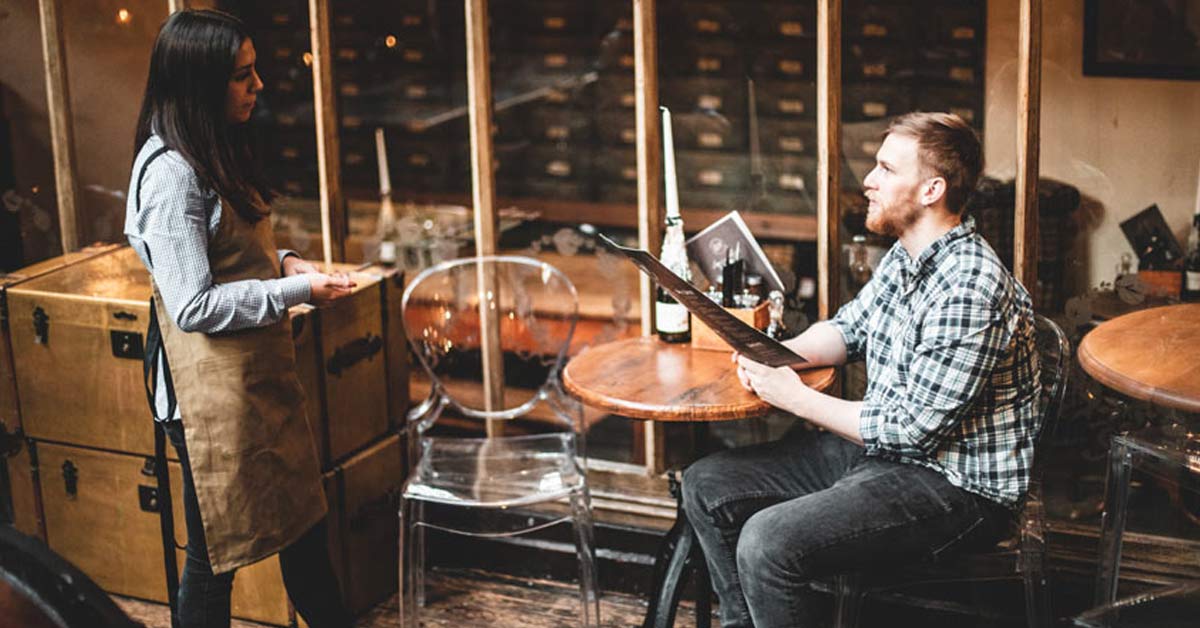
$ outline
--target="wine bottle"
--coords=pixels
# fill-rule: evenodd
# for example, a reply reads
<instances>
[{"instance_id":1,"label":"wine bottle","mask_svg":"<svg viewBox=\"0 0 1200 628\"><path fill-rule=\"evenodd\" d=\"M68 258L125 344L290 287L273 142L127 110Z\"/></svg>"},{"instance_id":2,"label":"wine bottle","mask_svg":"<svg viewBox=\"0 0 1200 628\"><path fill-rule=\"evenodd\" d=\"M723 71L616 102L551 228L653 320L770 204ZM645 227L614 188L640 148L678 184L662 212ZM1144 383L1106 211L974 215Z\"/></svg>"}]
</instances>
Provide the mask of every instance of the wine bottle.
<instances>
[{"instance_id":1,"label":"wine bottle","mask_svg":"<svg viewBox=\"0 0 1200 628\"><path fill-rule=\"evenodd\" d=\"M1188 302L1200 302L1200 209L1194 214L1188 242L1188 248L1184 260L1183 283L1181 293L1181 300Z\"/></svg>"},{"instance_id":2,"label":"wine bottle","mask_svg":"<svg viewBox=\"0 0 1200 628\"><path fill-rule=\"evenodd\" d=\"M684 237L683 224L679 209L670 113L666 108L661 108L663 125L666 225L661 254L661 262L685 281L690 281L691 275ZM660 285L656 292L655 315L655 327L660 339L666 342L678 343L690 341L690 313L665 290Z\"/></svg>"},{"instance_id":3,"label":"wine bottle","mask_svg":"<svg viewBox=\"0 0 1200 628\"><path fill-rule=\"evenodd\" d=\"M681 304L663 288L659 286L656 292L655 317L656 331L662 341L672 343L690 342L690 315L686 307Z\"/></svg>"}]
</instances>

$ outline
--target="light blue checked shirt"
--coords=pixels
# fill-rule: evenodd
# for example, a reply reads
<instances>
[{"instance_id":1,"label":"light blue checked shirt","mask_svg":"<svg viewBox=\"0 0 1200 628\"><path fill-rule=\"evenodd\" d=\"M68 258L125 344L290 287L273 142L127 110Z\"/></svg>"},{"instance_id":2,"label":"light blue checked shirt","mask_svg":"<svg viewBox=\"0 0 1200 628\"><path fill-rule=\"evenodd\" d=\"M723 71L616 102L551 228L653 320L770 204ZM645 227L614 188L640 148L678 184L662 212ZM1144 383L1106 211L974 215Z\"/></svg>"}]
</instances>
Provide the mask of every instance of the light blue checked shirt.
<instances>
[{"instance_id":1,"label":"light blue checked shirt","mask_svg":"<svg viewBox=\"0 0 1200 628\"><path fill-rule=\"evenodd\" d=\"M158 156L148 167L141 184L141 206L139 212L137 195L138 177L147 158L163 145L159 137L153 134L144 144L134 162L128 193L124 234L151 274L161 293L167 313L178 328L186 332L215 333L268 325L281 319L292 306L305 302L310 298L310 282L304 275L264 280L246 280L220 284L214 283L208 259L208 242L216 233L221 217L221 201L216 192L205 188L179 153L168 151ZM157 417L164 417L167 412L165 368L160 364L157 388ZM280 250L280 261L293 251ZM177 407L173 419L181 418Z\"/></svg>"},{"instance_id":2,"label":"light blue checked shirt","mask_svg":"<svg viewBox=\"0 0 1200 628\"><path fill-rule=\"evenodd\" d=\"M1015 509L1028 488L1036 438L1040 430L1038 369L1032 306L1028 293L1011 275L988 244L976 234L970 218L934 242L914 261L898 241L881 261L870 282L830 322L844 337L849 360L866 359L868 383L859 425L867 454L932 468L957 486Z\"/></svg>"}]
</instances>

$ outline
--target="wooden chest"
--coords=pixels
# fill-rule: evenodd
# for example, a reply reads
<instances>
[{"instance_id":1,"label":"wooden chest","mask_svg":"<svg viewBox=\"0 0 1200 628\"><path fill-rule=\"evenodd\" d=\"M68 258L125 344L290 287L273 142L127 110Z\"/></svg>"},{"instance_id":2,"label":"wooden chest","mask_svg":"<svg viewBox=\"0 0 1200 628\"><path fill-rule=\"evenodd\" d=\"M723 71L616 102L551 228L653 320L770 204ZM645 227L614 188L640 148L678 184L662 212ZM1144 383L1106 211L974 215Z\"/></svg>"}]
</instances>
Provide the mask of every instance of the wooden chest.
<instances>
[{"instance_id":1,"label":"wooden chest","mask_svg":"<svg viewBox=\"0 0 1200 628\"><path fill-rule=\"evenodd\" d=\"M400 434L390 434L372 444L325 474L326 490L332 506L329 521L331 536L335 539L330 551L349 607L353 614L360 614L398 591L398 506L406 469L403 438Z\"/></svg>"},{"instance_id":2,"label":"wooden chest","mask_svg":"<svg viewBox=\"0 0 1200 628\"><path fill-rule=\"evenodd\" d=\"M17 386L14 372L12 350L9 338L9 328L7 302L7 289L15 286L20 283L117 249L120 245L110 244L100 244L87 247L76 252L42 261L11 273L0 275L0 424L6 425L9 431L15 431L21 427L17 395Z\"/></svg>"},{"instance_id":3,"label":"wooden chest","mask_svg":"<svg viewBox=\"0 0 1200 628\"><path fill-rule=\"evenodd\" d=\"M354 271L355 266L338 264L333 269L348 272L357 285L351 296L328 306L317 308L314 319L316 375L320 382L317 395L309 391L310 417L316 416L317 422L313 426L324 470L388 431L389 418L383 314L384 298L382 276Z\"/></svg>"},{"instance_id":4,"label":"wooden chest","mask_svg":"<svg viewBox=\"0 0 1200 628\"><path fill-rule=\"evenodd\" d=\"M7 465L9 486L8 487L14 527L22 533L45 540L44 527L36 472L31 455L32 441L23 439L20 448L4 461Z\"/></svg>"},{"instance_id":5,"label":"wooden chest","mask_svg":"<svg viewBox=\"0 0 1200 628\"><path fill-rule=\"evenodd\" d=\"M38 443L36 449L48 545L94 579L100 587L109 592L163 602L167 599L152 458L49 443ZM234 582L232 616L278 625L289 625L291 614L277 559L273 557L239 570ZM170 463L177 545L187 542L182 507L182 474L178 463ZM185 553L177 551L177 564L182 568Z\"/></svg>"},{"instance_id":6,"label":"wooden chest","mask_svg":"<svg viewBox=\"0 0 1200 628\"><path fill-rule=\"evenodd\" d=\"M153 453L153 437L142 379L142 352L148 319L150 287L149 276L131 248L124 247L18 284L8 290L9 328L21 415L26 434L31 437L129 452Z\"/></svg>"},{"instance_id":7,"label":"wooden chest","mask_svg":"<svg viewBox=\"0 0 1200 628\"><path fill-rule=\"evenodd\" d=\"M14 285L7 292L12 354L20 411L26 435L37 439L146 455L153 452L153 437L142 378L142 359L151 290L149 275L131 248L124 247ZM383 315L385 294L380 275L355 273L356 288L352 296L325 307L297 306L291 311L299 374L308 396L310 423L325 469L387 431L389 418Z\"/></svg>"},{"instance_id":8,"label":"wooden chest","mask_svg":"<svg viewBox=\"0 0 1200 628\"><path fill-rule=\"evenodd\" d=\"M389 422L392 429L401 431L405 426L405 420L410 398L408 393L409 387L410 358L401 309L403 293L405 288L405 274L403 270L395 267L389 267L375 264L363 267L361 272L380 277L382 286L382 313L387 389Z\"/></svg>"}]
</instances>

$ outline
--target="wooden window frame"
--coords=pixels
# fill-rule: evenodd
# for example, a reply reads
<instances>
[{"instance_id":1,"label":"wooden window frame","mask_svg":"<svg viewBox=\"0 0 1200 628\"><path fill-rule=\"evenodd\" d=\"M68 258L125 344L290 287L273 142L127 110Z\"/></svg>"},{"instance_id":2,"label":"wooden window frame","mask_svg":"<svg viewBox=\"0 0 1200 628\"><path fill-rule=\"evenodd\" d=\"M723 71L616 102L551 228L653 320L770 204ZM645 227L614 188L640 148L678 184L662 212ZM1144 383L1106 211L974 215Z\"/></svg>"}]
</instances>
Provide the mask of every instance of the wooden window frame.
<instances>
[{"instance_id":1,"label":"wooden window frame","mask_svg":"<svg viewBox=\"0 0 1200 628\"><path fill-rule=\"evenodd\" d=\"M818 180L817 235L819 318L827 319L838 304L837 281L840 271L840 195L841 109L841 0L817 0ZM1042 17L1042 0L1020 0L1018 136L1014 233L1014 274L1029 290L1036 287L1038 238L1037 233ZM657 0L632 0L634 27L638 189L637 224L639 245L655 252L662 241L661 164L661 131L658 113L657 35L656 28ZM467 26L468 104L470 127L472 196L477 255L495 253L498 235L493 167L495 157L491 134L493 111L487 30L487 0L464 0ZM323 254L326 263L344 260L348 220L341 182L338 126L330 55L330 0L308 0L313 61L312 66L318 157ZM61 0L39 0L44 69L63 253L79 249L78 175L69 94ZM645 465L601 464L600 474L628 475L636 469L650 479L660 478L665 466L661 425L645 422ZM653 331L652 285L644 275L640 282L642 334ZM493 360L484 384L488 398L499 399L503 378L499 360ZM187 6L187 0L167 0L171 12ZM498 351L498 335L489 335L492 352ZM641 506L628 508L631 513L646 509L644 498ZM670 513L657 505L651 510Z\"/></svg>"}]
</instances>

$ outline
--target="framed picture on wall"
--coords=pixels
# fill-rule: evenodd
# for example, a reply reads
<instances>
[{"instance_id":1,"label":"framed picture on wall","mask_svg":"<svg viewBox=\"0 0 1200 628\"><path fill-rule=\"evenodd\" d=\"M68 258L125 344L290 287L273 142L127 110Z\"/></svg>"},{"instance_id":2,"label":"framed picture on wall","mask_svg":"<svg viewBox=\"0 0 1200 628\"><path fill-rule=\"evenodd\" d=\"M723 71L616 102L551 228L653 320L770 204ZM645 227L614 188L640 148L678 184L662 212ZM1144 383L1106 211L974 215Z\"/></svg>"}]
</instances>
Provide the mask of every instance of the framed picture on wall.
<instances>
[{"instance_id":1,"label":"framed picture on wall","mask_svg":"<svg viewBox=\"0 0 1200 628\"><path fill-rule=\"evenodd\" d=\"M1083 74L1089 76L1101 76L1200 80L1200 0L1085 0Z\"/></svg>"}]
</instances>

